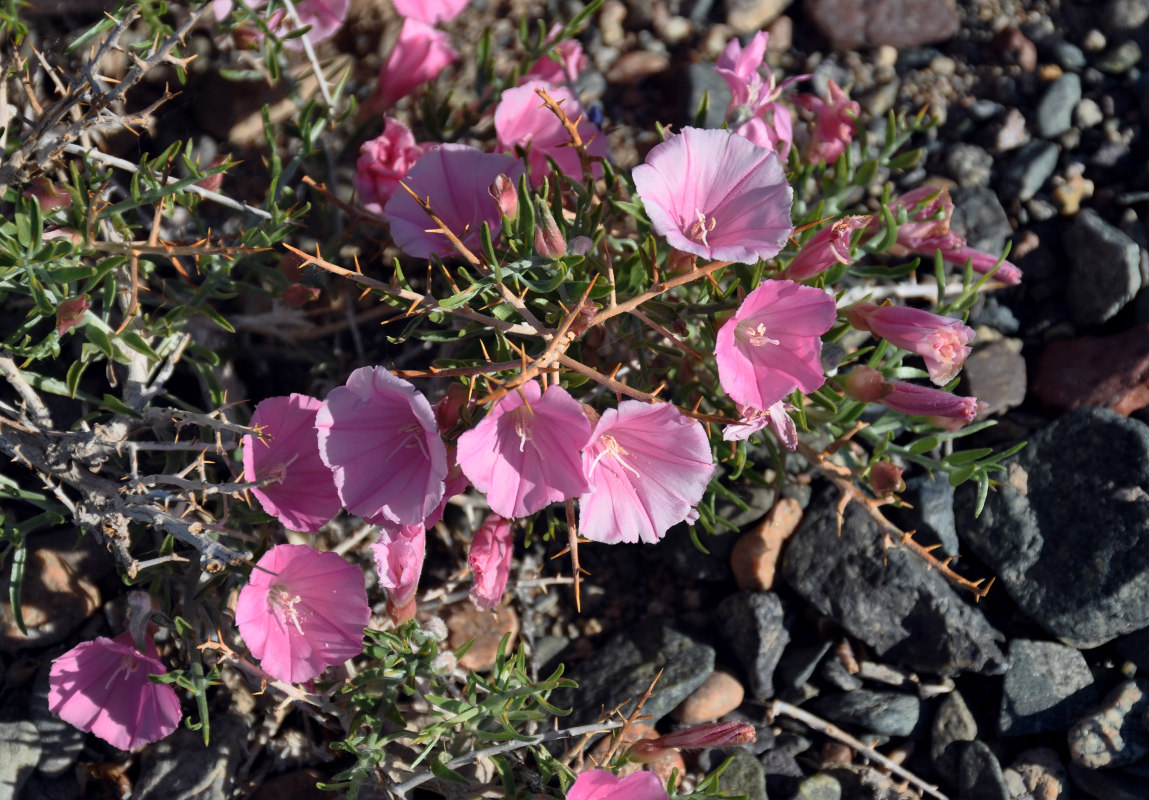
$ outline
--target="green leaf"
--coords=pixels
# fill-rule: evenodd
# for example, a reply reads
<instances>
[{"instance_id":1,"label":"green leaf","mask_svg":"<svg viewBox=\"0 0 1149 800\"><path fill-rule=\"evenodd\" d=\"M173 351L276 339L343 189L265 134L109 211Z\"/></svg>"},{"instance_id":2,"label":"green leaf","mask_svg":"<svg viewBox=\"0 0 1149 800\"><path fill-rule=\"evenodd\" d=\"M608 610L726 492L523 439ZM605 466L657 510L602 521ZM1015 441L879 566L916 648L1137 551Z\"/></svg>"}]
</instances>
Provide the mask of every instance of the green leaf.
<instances>
[{"instance_id":1,"label":"green leaf","mask_svg":"<svg viewBox=\"0 0 1149 800\"><path fill-rule=\"evenodd\" d=\"M210 305L203 305L197 309L217 325L230 333L235 333L235 329L231 324L220 312Z\"/></svg>"},{"instance_id":2,"label":"green leaf","mask_svg":"<svg viewBox=\"0 0 1149 800\"><path fill-rule=\"evenodd\" d=\"M84 326L85 335L88 341L92 344L104 355L109 359L114 358L115 352L111 340L106 332L98 326L92 324Z\"/></svg>"},{"instance_id":3,"label":"green leaf","mask_svg":"<svg viewBox=\"0 0 1149 800\"><path fill-rule=\"evenodd\" d=\"M119 335L118 340L122 342L132 349L144 355L157 362L161 360L161 356L153 350L139 334L133 331L129 331Z\"/></svg>"},{"instance_id":4,"label":"green leaf","mask_svg":"<svg viewBox=\"0 0 1149 800\"><path fill-rule=\"evenodd\" d=\"M22 542L15 546L13 553L13 561L10 573L9 592L9 598L15 622L18 628L25 637L28 633L22 613L22 589L27 551Z\"/></svg>"},{"instance_id":5,"label":"green leaf","mask_svg":"<svg viewBox=\"0 0 1149 800\"><path fill-rule=\"evenodd\" d=\"M120 415L138 419L141 418L140 414L117 398L110 394L105 393L99 409Z\"/></svg>"}]
</instances>

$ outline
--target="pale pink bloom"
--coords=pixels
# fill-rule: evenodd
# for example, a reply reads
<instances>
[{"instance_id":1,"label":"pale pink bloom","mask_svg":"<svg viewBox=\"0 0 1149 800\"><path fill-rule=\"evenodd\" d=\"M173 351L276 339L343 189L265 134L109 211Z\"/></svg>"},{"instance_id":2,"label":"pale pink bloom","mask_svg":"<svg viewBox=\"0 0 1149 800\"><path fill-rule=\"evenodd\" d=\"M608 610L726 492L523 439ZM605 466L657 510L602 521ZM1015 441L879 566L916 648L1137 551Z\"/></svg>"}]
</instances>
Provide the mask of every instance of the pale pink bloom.
<instances>
[{"instance_id":1,"label":"pale pink bloom","mask_svg":"<svg viewBox=\"0 0 1149 800\"><path fill-rule=\"evenodd\" d=\"M439 435L433 412L427 400L412 384L393 375L382 367L366 367L354 370L344 386L333 389L316 417L320 452L324 462L332 470L339 495L348 511L365 518L377 517L398 525L421 525L440 503L448 470L446 449Z\"/></svg>"},{"instance_id":2,"label":"pale pink bloom","mask_svg":"<svg viewBox=\"0 0 1149 800\"><path fill-rule=\"evenodd\" d=\"M553 47L531 67L525 76L525 80L537 79L555 85L572 84L588 64L588 60L579 41L575 39L565 39ZM552 41L561 28L557 23L548 32L548 41Z\"/></svg>"},{"instance_id":3,"label":"pale pink bloom","mask_svg":"<svg viewBox=\"0 0 1149 800\"><path fill-rule=\"evenodd\" d=\"M383 134L361 145L353 183L363 207L373 213L382 215L383 207L405 177L412 166L432 145L417 143L409 128L393 118L385 116Z\"/></svg>"},{"instance_id":4,"label":"pale pink bloom","mask_svg":"<svg viewBox=\"0 0 1149 800\"><path fill-rule=\"evenodd\" d=\"M812 94L800 94L794 96L794 102L816 116L807 149L807 158L812 162L832 163L840 157L852 140L856 129L856 120L860 110L859 104L849 99L848 95L833 82L829 80L828 85L830 97L828 102Z\"/></svg>"},{"instance_id":5,"label":"pale pink bloom","mask_svg":"<svg viewBox=\"0 0 1149 800\"><path fill-rule=\"evenodd\" d=\"M907 216L907 221L898 227L897 244L908 252L931 256L938 250L957 250L965 246L964 238L950 230L954 206L947 189L928 186L921 186L892 200L889 207L897 218L903 210ZM873 225L879 224L876 216Z\"/></svg>"},{"instance_id":6,"label":"pale pink bloom","mask_svg":"<svg viewBox=\"0 0 1149 800\"><path fill-rule=\"evenodd\" d=\"M622 778L605 769L592 769L579 774L567 794L566 800L668 800L668 794L662 781L653 772L641 771Z\"/></svg>"},{"instance_id":7,"label":"pale pink bloom","mask_svg":"<svg viewBox=\"0 0 1149 800\"><path fill-rule=\"evenodd\" d=\"M478 491L486 493L488 504L495 513L508 518L528 516L555 502L579 496L590 487L583 473L579 451L590 435L590 425L578 403L559 385L550 385L544 393L536 381L531 381L502 397L476 426L459 437L457 448L458 461L464 473Z\"/></svg>"},{"instance_id":8,"label":"pale pink bloom","mask_svg":"<svg viewBox=\"0 0 1149 800\"><path fill-rule=\"evenodd\" d=\"M512 221L516 219L519 211L519 201L517 188L506 175L499 174L488 189L489 195L494 199L502 217Z\"/></svg>"},{"instance_id":9,"label":"pale pink bloom","mask_svg":"<svg viewBox=\"0 0 1149 800\"><path fill-rule=\"evenodd\" d=\"M591 540L606 543L635 542L658 543L670 527L685 520L691 509L700 502L714 472L713 458L707 437L701 425L668 403L648 404L628 399L603 413L583 450L582 464L591 488L580 497L579 533Z\"/></svg>"},{"instance_id":10,"label":"pale pink bloom","mask_svg":"<svg viewBox=\"0 0 1149 800\"><path fill-rule=\"evenodd\" d=\"M389 604L396 609L406 608L414 600L425 556L425 527L420 525L382 526L377 542L370 546L374 557L381 587L387 590Z\"/></svg>"},{"instance_id":11,"label":"pale pink bloom","mask_svg":"<svg viewBox=\"0 0 1149 800\"><path fill-rule=\"evenodd\" d=\"M513 538L510 521L496 514L489 514L474 535L468 555L468 564L474 576L474 584L469 593L470 601L481 610L494 609L500 602L508 581L513 553Z\"/></svg>"},{"instance_id":12,"label":"pale pink bloom","mask_svg":"<svg viewBox=\"0 0 1149 800\"><path fill-rule=\"evenodd\" d=\"M497 237L502 226L499 208L489 193L489 187L501 173L517 181L522 166L511 156L485 153L467 145L445 144L436 147L422 156L408 172L405 184L421 198L429 200L432 210L455 235L472 251L480 250L482 222L487 222L493 237ZM455 248L444 234L430 231L436 226L408 191L401 189L391 196L384 209L395 242L406 254L425 259L434 254L444 257L456 253Z\"/></svg>"},{"instance_id":13,"label":"pale pink bloom","mask_svg":"<svg viewBox=\"0 0 1149 800\"><path fill-rule=\"evenodd\" d=\"M263 509L291 530L316 532L339 512L341 503L331 471L321 458L315 425L317 412L322 405L318 399L299 394L266 398L258 404L251 419L251 426L267 435L263 437L243 436L244 480L261 481L272 477L274 482L250 489Z\"/></svg>"},{"instance_id":14,"label":"pale pink bloom","mask_svg":"<svg viewBox=\"0 0 1149 800\"><path fill-rule=\"evenodd\" d=\"M637 193L642 200L653 227L674 248L706 258L754 264L780 252L793 228L789 218L793 193L777 155L728 130L705 130L688 127L651 150L644 164L635 167L632 173Z\"/></svg>"},{"instance_id":15,"label":"pale pink bloom","mask_svg":"<svg viewBox=\"0 0 1149 800\"><path fill-rule=\"evenodd\" d=\"M77 728L94 734L119 749L129 751L164 738L175 730L182 717L179 700L172 686L153 683L147 678L151 674L162 675L167 671L159 659L153 642L148 638L146 655L136 648L130 633L125 632L113 640L102 637L78 645L54 660L50 671L48 704L49 710Z\"/></svg>"},{"instance_id":16,"label":"pale pink bloom","mask_svg":"<svg viewBox=\"0 0 1149 800\"><path fill-rule=\"evenodd\" d=\"M363 649L363 630L370 617L363 572L334 552L320 552L309 546L282 544L267 551L258 561L236 602L235 618L240 634L265 671L275 679L295 683L314 679L328 667L359 655Z\"/></svg>"},{"instance_id":17,"label":"pale pink bloom","mask_svg":"<svg viewBox=\"0 0 1149 800\"><path fill-rule=\"evenodd\" d=\"M762 116L755 116L735 128L735 132L758 146L776 152L783 161L788 157L793 139L792 119L789 110L780 104L768 104Z\"/></svg>"},{"instance_id":18,"label":"pale pink bloom","mask_svg":"<svg viewBox=\"0 0 1149 800\"><path fill-rule=\"evenodd\" d=\"M747 296L735 314L718 332L715 353L722 388L737 403L759 409L770 409L796 389L809 394L825 382L820 360L822 334L829 330L836 318L836 305L833 298L821 290L789 281L767 280Z\"/></svg>"},{"instance_id":19,"label":"pale pink bloom","mask_svg":"<svg viewBox=\"0 0 1149 800\"><path fill-rule=\"evenodd\" d=\"M448 65L458 58L458 53L450 44L448 36L443 32L422 22L409 18L404 20L399 37L395 43L380 74L378 96L372 104L386 109L425 83L432 80Z\"/></svg>"},{"instance_id":20,"label":"pale pink bloom","mask_svg":"<svg viewBox=\"0 0 1149 800\"><path fill-rule=\"evenodd\" d=\"M392 0L395 9L403 17L413 19L419 22L431 25L451 20L458 16L467 5L470 0Z\"/></svg>"},{"instance_id":21,"label":"pale pink bloom","mask_svg":"<svg viewBox=\"0 0 1149 800\"><path fill-rule=\"evenodd\" d=\"M726 425L723 431L723 440L728 441L738 441L745 440L755 433L769 426L784 446L793 451L797 448L797 429L794 421L786 411L787 404L780 400L766 411L736 403L736 407L741 417L741 424Z\"/></svg>"},{"instance_id":22,"label":"pale pink bloom","mask_svg":"<svg viewBox=\"0 0 1149 800\"><path fill-rule=\"evenodd\" d=\"M935 314L921 309L902 306L879 306L864 301L846 310L846 314L853 326L862 330L866 330L900 348L923 356L931 379L936 385L943 385L955 378L972 349L967 345L975 336L975 332L960 320Z\"/></svg>"},{"instance_id":23,"label":"pale pink bloom","mask_svg":"<svg viewBox=\"0 0 1149 800\"><path fill-rule=\"evenodd\" d=\"M534 186L540 185L549 173L547 157L554 161L562 173L581 182L582 170L577 151L571 145L570 136L557 116L545 106L536 89L544 89L554 101L560 105L571 122L578 120L577 129L591 156L605 158L610 155L606 137L587 117L581 105L568 88L535 80L531 80L517 87L503 91L494 115L494 123L500 150L515 152L516 148L526 152L531 180ZM591 169L596 176L601 175L601 165L595 163Z\"/></svg>"},{"instance_id":24,"label":"pale pink bloom","mask_svg":"<svg viewBox=\"0 0 1149 800\"><path fill-rule=\"evenodd\" d=\"M294 5L302 27L310 28L306 36L313 45L329 38L341 28L347 16L351 0L295 0ZM267 20L268 27L278 35L283 36L296 28L285 12L279 11ZM218 20L223 20L231 11L234 6L233 0L213 0L213 10ZM302 50L304 45L297 39L289 39L284 42L285 47L295 50ZM250 9L257 10L266 5L266 0L247 0L246 4ZM244 35L258 41L262 35L256 30L246 31Z\"/></svg>"},{"instance_id":25,"label":"pale pink bloom","mask_svg":"<svg viewBox=\"0 0 1149 800\"><path fill-rule=\"evenodd\" d=\"M728 112L728 118L735 114L736 109L744 108L753 116L760 116L770 104L775 104L784 90L797 81L810 77L806 75L795 76L778 85L769 67L764 61L769 35L766 31L759 31L744 49L737 38L731 38L716 62L715 70L728 84L732 97ZM789 120L788 110L785 115Z\"/></svg>"},{"instance_id":26,"label":"pale pink bloom","mask_svg":"<svg viewBox=\"0 0 1149 800\"><path fill-rule=\"evenodd\" d=\"M969 261L973 270L981 274L993 273L993 277L1008 285L1016 285L1020 283L1022 275L1021 270L1008 260L1002 260L998 257L988 253L970 248L963 243L962 247L952 250L942 250L943 260L963 266ZM997 266L1000 259L1002 264Z\"/></svg>"},{"instance_id":27,"label":"pale pink bloom","mask_svg":"<svg viewBox=\"0 0 1149 800\"><path fill-rule=\"evenodd\" d=\"M853 233L868 226L872 218L868 215L860 216L856 215L842 218L819 231L804 244L796 257L778 277L798 281L806 280L838 264L849 264L851 257L851 238Z\"/></svg>"}]
</instances>

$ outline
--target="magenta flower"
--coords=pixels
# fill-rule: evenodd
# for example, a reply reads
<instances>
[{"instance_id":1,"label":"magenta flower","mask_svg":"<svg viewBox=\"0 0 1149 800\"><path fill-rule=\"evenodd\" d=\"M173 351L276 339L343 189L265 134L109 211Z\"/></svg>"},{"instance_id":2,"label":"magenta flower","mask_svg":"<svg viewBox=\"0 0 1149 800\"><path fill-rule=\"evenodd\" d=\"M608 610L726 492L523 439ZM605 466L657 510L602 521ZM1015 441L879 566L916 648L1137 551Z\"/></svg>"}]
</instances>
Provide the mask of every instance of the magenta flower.
<instances>
[{"instance_id":1,"label":"magenta flower","mask_svg":"<svg viewBox=\"0 0 1149 800\"><path fill-rule=\"evenodd\" d=\"M767 280L749 294L735 314L718 332L715 353L722 388L737 403L759 409L770 409L797 388L805 393L817 390L824 381L820 360L822 334L829 330L837 316L834 299L821 290L789 281Z\"/></svg>"},{"instance_id":2,"label":"magenta flower","mask_svg":"<svg viewBox=\"0 0 1149 800\"><path fill-rule=\"evenodd\" d=\"M993 273L993 277L1009 285L1016 285L1020 283L1022 274L1020 269L1008 260L1002 260L998 257L966 246L963 241L962 247L951 250L943 250L942 254L945 261L963 266L969 261L973 270L982 274ZM1000 259L1002 264L997 266Z\"/></svg>"},{"instance_id":3,"label":"magenta flower","mask_svg":"<svg viewBox=\"0 0 1149 800\"><path fill-rule=\"evenodd\" d=\"M298 0L294 5L302 27L310 28L306 36L313 45L329 38L341 28L347 16L351 0ZM267 19L268 27L278 35L285 35L296 27L282 10ZM218 20L223 20L231 11L234 5L233 0L213 0L213 10ZM303 50L303 45L297 38L284 40L284 47L295 50ZM246 4L250 9L257 10L266 5L266 0L247 0ZM258 30L245 31L245 35L256 41L262 37Z\"/></svg>"},{"instance_id":4,"label":"magenta flower","mask_svg":"<svg viewBox=\"0 0 1149 800\"><path fill-rule=\"evenodd\" d=\"M695 750L716 747L736 746L756 741L756 730L749 722L734 721L732 722L716 722L697 725L654 738L645 738L638 741L628 749L626 754L628 759L642 763L653 763L660 759L667 751L680 749Z\"/></svg>"},{"instance_id":5,"label":"magenta flower","mask_svg":"<svg viewBox=\"0 0 1149 800\"><path fill-rule=\"evenodd\" d=\"M314 679L328 667L356 656L363 650L363 630L370 617L363 572L333 552L320 552L306 545L283 544L270 549L259 559L247 585L240 591L236 605L235 618L240 634L265 671L275 679L295 683Z\"/></svg>"},{"instance_id":6,"label":"magenta flower","mask_svg":"<svg viewBox=\"0 0 1149 800\"><path fill-rule=\"evenodd\" d=\"M664 236L672 247L706 258L753 264L779 253L791 232L790 213L793 193L777 155L727 130L703 130L689 127L650 150L645 163L634 168L632 174L638 195L642 200L655 231Z\"/></svg>"},{"instance_id":7,"label":"magenta flower","mask_svg":"<svg viewBox=\"0 0 1149 800\"><path fill-rule=\"evenodd\" d=\"M405 177L411 167L432 145L417 143L409 128L391 117L384 117L384 132L378 137L364 143L360 148L353 184L365 209L378 215L383 214L383 207Z\"/></svg>"},{"instance_id":8,"label":"magenta flower","mask_svg":"<svg viewBox=\"0 0 1149 800\"><path fill-rule=\"evenodd\" d=\"M957 375L972 349L967 345L975 336L974 331L959 320L915 308L900 306L878 306L872 303L862 302L848 309L845 313L853 326L862 330L868 330L897 347L923 356L931 379L936 385L945 385Z\"/></svg>"},{"instance_id":9,"label":"magenta flower","mask_svg":"<svg viewBox=\"0 0 1149 800\"><path fill-rule=\"evenodd\" d=\"M964 238L951 231L950 227L954 206L947 189L928 186L921 186L892 200L888 208L898 217L903 209L907 216L907 221L898 227L897 244L906 251L932 257L937 250L957 250L965 245Z\"/></svg>"},{"instance_id":10,"label":"magenta flower","mask_svg":"<svg viewBox=\"0 0 1149 800\"><path fill-rule=\"evenodd\" d=\"M261 481L272 477L276 481L250 489L263 509L291 530L316 532L339 512L342 504L331 471L321 458L315 425L317 412L322 404L318 399L299 394L266 398L258 404L251 419L251 425L271 438L261 438L249 435L243 436L243 460L245 481Z\"/></svg>"},{"instance_id":11,"label":"magenta flower","mask_svg":"<svg viewBox=\"0 0 1149 800\"><path fill-rule=\"evenodd\" d=\"M380 586L387 590L389 605L394 609L404 609L413 602L421 573L425 554L425 527L421 524L405 526L384 526L376 543L371 546L379 578Z\"/></svg>"},{"instance_id":12,"label":"magenta flower","mask_svg":"<svg viewBox=\"0 0 1149 800\"><path fill-rule=\"evenodd\" d=\"M380 74L378 95L371 105L387 109L423 84L434 79L448 65L458 58L458 53L450 44L446 34L429 25L414 19L409 18L404 20L399 37L395 43Z\"/></svg>"},{"instance_id":13,"label":"magenta flower","mask_svg":"<svg viewBox=\"0 0 1149 800\"><path fill-rule=\"evenodd\" d=\"M535 79L555 85L565 85L573 83L587 66L588 60L579 41L575 39L566 39L550 49L547 54L536 62L525 76L525 80ZM555 24L548 33L548 42L552 41L561 29L561 25Z\"/></svg>"},{"instance_id":14,"label":"magenta flower","mask_svg":"<svg viewBox=\"0 0 1149 800\"><path fill-rule=\"evenodd\" d=\"M973 421L979 411L979 404L976 398L958 396L946 391L895 380L887 381L878 370L859 365L851 371L843 383L846 394L853 399L862 402L879 402L896 411L908 415L929 417L941 427L955 429Z\"/></svg>"},{"instance_id":15,"label":"magenta flower","mask_svg":"<svg viewBox=\"0 0 1149 800\"><path fill-rule=\"evenodd\" d=\"M469 595L471 602L481 610L493 610L500 602L508 581L513 552L513 538L510 521L495 514L489 514L474 535L468 555L468 563L474 576L474 583Z\"/></svg>"},{"instance_id":16,"label":"magenta flower","mask_svg":"<svg viewBox=\"0 0 1149 800\"><path fill-rule=\"evenodd\" d=\"M796 424L786 411L787 404L783 401L779 401L765 411L740 404L735 404L741 417L740 424L725 425L722 438L726 441L740 441L745 440L755 433L764 429L768 426L774 431L776 437L791 451L796 450L798 441Z\"/></svg>"},{"instance_id":17,"label":"magenta flower","mask_svg":"<svg viewBox=\"0 0 1149 800\"><path fill-rule=\"evenodd\" d=\"M796 257L778 277L796 281L805 280L824 271L837 264L849 264L851 257L851 238L854 231L867 227L873 218L868 215L860 216L855 215L839 219L817 233L804 244Z\"/></svg>"},{"instance_id":18,"label":"magenta flower","mask_svg":"<svg viewBox=\"0 0 1149 800\"><path fill-rule=\"evenodd\" d=\"M547 157L552 158L563 174L582 182L582 170L577 152L570 146L571 139L558 117L545 106L535 89L544 89L556 103L560 104L568 118L573 122L578 119L577 128L589 155L604 158L610 156L606 136L587 118L581 105L569 89L533 79L517 87L504 91L495 112L494 121L499 149L513 153L518 148L527 152L530 177L534 185L540 185L549 172ZM591 169L596 176L601 175L601 166L595 163Z\"/></svg>"},{"instance_id":19,"label":"magenta flower","mask_svg":"<svg viewBox=\"0 0 1149 800\"><path fill-rule=\"evenodd\" d=\"M513 181L517 181L522 169L516 159L507 155L483 153L475 148L463 145L446 144L435 148L419 158L407 175L406 185L423 199L429 198L432 209L448 228L472 251L480 249L482 223L487 222L494 238L501 230L501 217L498 207L488 190L499 174L506 174ZM393 194L383 211L390 225L392 238L403 251L415 257L426 258L433 254L446 257L456 251L445 235L432 231L434 224L416 200L404 189Z\"/></svg>"},{"instance_id":20,"label":"magenta flower","mask_svg":"<svg viewBox=\"0 0 1149 800\"><path fill-rule=\"evenodd\" d=\"M788 110L780 104L770 104L764 112L764 116L754 116L734 129L736 133L756 145L774 152L784 161L788 156L793 139L792 119Z\"/></svg>"},{"instance_id":21,"label":"magenta flower","mask_svg":"<svg viewBox=\"0 0 1149 800\"><path fill-rule=\"evenodd\" d=\"M398 525L421 525L438 505L444 493L444 481L448 473L446 449L439 435L432 410L426 398L408 382L394 376L382 367L365 367L353 371L344 386L332 390L316 417L319 447L324 463L333 471L335 484L344 506L352 513L365 518L377 517Z\"/></svg>"},{"instance_id":22,"label":"magenta flower","mask_svg":"<svg viewBox=\"0 0 1149 800\"><path fill-rule=\"evenodd\" d=\"M602 414L583 451L582 464L591 488L580 497L580 533L588 539L605 543L635 542L658 543L670 527L684 520L701 499L715 469L707 436L699 423L687 417L671 404L648 404L628 399Z\"/></svg>"},{"instance_id":23,"label":"magenta flower","mask_svg":"<svg viewBox=\"0 0 1149 800\"><path fill-rule=\"evenodd\" d=\"M431 25L451 20L458 16L467 5L470 0L392 0L395 9L401 16Z\"/></svg>"},{"instance_id":24,"label":"magenta flower","mask_svg":"<svg viewBox=\"0 0 1149 800\"><path fill-rule=\"evenodd\" d=\"M849 99L848 95L833 82L829 80L828 85L830 98L828 102L812 94L794 95L794 102L815 115L814 125L807 148L807 158L812 162L832 163L840 157L851 142L856 129L856 120L860 110L859 104Z\"/></svg>"},{"instance_id":25,"label":"magenta flower","mask_svg":"<svg viewBox=\"0 0 1149 800\"><path fill-rule=\"evenodd\" d=\"M624 778L620 778L606 769L592 769L579 774L567 794L566 800L668 800L668 794L662 781L652 772L636 772Z\"/></svg>"},{"instance_id":26,"label":"magenta flower","mask_svg":"<svg viewBox=\"0 0 1149 800\"><path fill-rule=\"evenodd\" d=\"M78 645L54 660L50 671L48 704L49 710L77 728L94 734L119 749L129 751L164 738L175 730L182 717L179 701L173 686L153 683L147 678L151 674L161 675L167 673L149 637L146 655L136 648L130 633L125 632L113 640L102 637Z\"/></svg>"},{"instance_id":27,"label":"magenta flower","mask_svg":"<svg viewBox=\"0 0 1149 800\"><path fill-rule=\"evenodd\" d=\"M502 398L476 426L459 437L456 456L464 473L478 491L486 493L488 504L495 513L507 518L523 517L535 513L551 503L579 496L590 487L583 473L579 451L590 435L590 426L579 403L558 385L550 385L544 393L536 381L530 381Z\"/></svg>"},{"instance_id":28,"label":"magenta flower","mask_svg":"<svg viewBox=\"0 0 1149 800\"><path fill-rule=\"evenodd\" d=\"M810 77L806 75L796 76L777 84L769 67L764 61L769 35L766 31L759 31L744 50L738 38L732 38L716 61L715 70L728 84L732 97L727 114L728 118L735 116L737 109L744 108L752 116L761 116L768 106L774 105L783 112L789 126L789 111L776 102L784 90L797 81Z\"/></svg>"}]
</instances>

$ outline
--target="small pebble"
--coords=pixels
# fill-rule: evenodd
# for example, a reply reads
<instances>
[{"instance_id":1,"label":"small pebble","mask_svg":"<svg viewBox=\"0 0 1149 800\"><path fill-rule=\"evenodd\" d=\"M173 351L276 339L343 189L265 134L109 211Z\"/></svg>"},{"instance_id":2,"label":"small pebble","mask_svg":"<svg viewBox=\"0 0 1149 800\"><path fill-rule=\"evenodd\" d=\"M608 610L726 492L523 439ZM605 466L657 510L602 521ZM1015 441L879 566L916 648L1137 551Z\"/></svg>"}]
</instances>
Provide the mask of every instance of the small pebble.
<instances>
[{"instance_id":1,"label":"small pebble","mask_svg":"<svg viewBox=\"0 0 1149 800\"><path fill-rule=\"evenodd\" d=\"M743 686L731 673L721 670L715 670L707 678L674 712L674 716L680 721L686 724L695 724L714 721L737 708L743 701L745 694Z\"/></svg>"},{"instance_id":2,"label":"small pebble","mask_svg":"<svg viewBox=\"0 0 1149 800\"><path fill-rule=\"evenodd\" d=\"M731 554L731 565L739 589L756 591L767 590L773 586L776 567L784 542L793 534L802 518L802 510L797 501L784 497L779 499L761 523L738 540Z\"/></svg>"},{"instance_id":3,"label":"small pebble","mask_svg":"<svg viewBox=\"0 0 1149 800\"><path fill-rule=\"evenodd\" d=\"M1107 40L1104 34L1098 29L1090 29L1082 40L1082 48L1087 51L1096 53L1104 50L1107 45Z\"/></svg>"}]
</instances>

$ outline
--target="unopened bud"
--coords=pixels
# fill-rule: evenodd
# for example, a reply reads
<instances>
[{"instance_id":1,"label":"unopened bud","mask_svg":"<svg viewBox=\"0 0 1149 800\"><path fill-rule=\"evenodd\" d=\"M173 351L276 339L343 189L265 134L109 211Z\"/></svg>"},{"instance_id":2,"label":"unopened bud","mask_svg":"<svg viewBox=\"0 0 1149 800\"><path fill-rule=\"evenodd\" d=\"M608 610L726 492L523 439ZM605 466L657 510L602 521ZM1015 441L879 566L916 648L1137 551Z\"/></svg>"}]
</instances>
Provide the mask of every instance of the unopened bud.
<instances>
[{"instance_id":1,"label":"unopened bud","mask_svg":"<svg viewBox=\"0 0 1149 800\"><path fill-rule=\"evenodd\" d=\"M72 202L72 197L68 192L60 189L50 180L44 176L37 177L31 187L24 192L24 196L36 198L42 210L46 212L59 208L69 208Z\"/></svg>"},{"instance_id":2,"label":"unopened bud","mask_svg":"<svg viewBox=\"0 0 1149 800\"><path fill-rule=\"evenodd\" d=\"M196 185L208 191L214 192L218 192L222 184L225 172L220 172L204 178L196 183ZM207 169L210 170L225 164L228 160L228 156L216 156L209 164Z\"/></svg>"},{"instance_id":3,"label":"unopened bud","mask_svg":"<svg viewBox=\"0 0 1149 800\"><path fill-rule=\"evenodd\" d=\"M666 269L669 274L682 274L687 273L695 269L696 260L696 256L673 248L668 255Z\"/></svg>"},{"instance_id":4,"label":"unopened bud","mask_svg":"<svg viewBox=\"0 0 1149 800\"><path fill-rule=\"evenodd\" d=\"M468 388L462 384L457 382L449 385L443 397L434 404L433 408L437 424L441 430L445 431L451 429L460 422L461 411L467 402L469 393Z\"/></svg>"},{"instance_id":5,"label":"unopened bud","mask_svg":"<svg viewBox=\"0 0 1149 800\"><path fill-rule=\"evenodd\" d=\"M283 296L284 300L294 307L299 308L319 298L321 291L318 287L313 287L297 282L289 285L284 291Z\"/></svg>"},{"instance_id":6,"label":"unopened bud","mask_svg":"<svg viewBox=\"0 0 1149 800\"><path fill-rule=\"evenodd\" d=\"M567 252L567 245L547 204L541 200L537 202L536 221L534 236L534 244L536 252L544 258L555 259L562 257Z\"/></svg>"},{"instance_id":7,"label":"unopened bud","mask_svg":"<svg viewBox=\"0 0 1149 800\"><path fill-rule=\"evenodd\" d=\"M907 486L902 477L903 469L889 461L879 461L871 465L869 476L871 486L876 494L882 496L903 491Z\"/></svg>"},{"instance_id":8,"label":"unopened bud","mask_svg":"<svg viewBox=\"0 0 1149 800\"><path fill-rule=\"evenodd\" d=\"M844 313L853 328L863 331L870 331L869 315L879 308L876 304L868 302L862 302L845 309Z\"/></svg>"},{"instance_id":9,"label":"unopened bud","mask_svg":"<svg viewBox=\"0 0 1149 800\"><path fill-rule=\"evenodd\" d=\"M736 746L756 741L756 732L754 727L746 722L735 721L733 722L719 722L697 725L652 739L644 739L637 742L629 749L628 756L631 760L647 763L656 759L667 749L701 749L713 747Z\"/></svg>"},{"instance_id":10,"label":"unopened bud","mask_svg":"<svg viewBox=\"0 0 1149 800\"><path fill-rule=\"evenodd\" d=\"M85 312L90 308L90 302L86 294L61 302L57 308L56 330L60 336L79 324L83 319Z\"/></svg>"},{"instance_id":11,"label":"unopened bud","mask_svg":"<svg viewBox=\"0 0 1149 800\"><path fill-rule=\"evenodd\" d=\"M857 366L845 377L844 384L845 393L853 400L868 403L880 401L890 390L890 386L879 371L865 366Z\"/></svg>"},{"instance_id":12,"label":"unopened bud","mask_svg":"<svg viewBox=\"0 0 1149 800\"><path fill-rule=\"evenodd\" d=\"M508 221L514 221L518 215L518 194L516 186L505 174L499 174L488 190L490 195L495 201L501 215Z\"/></svg>"}]
</instances>

